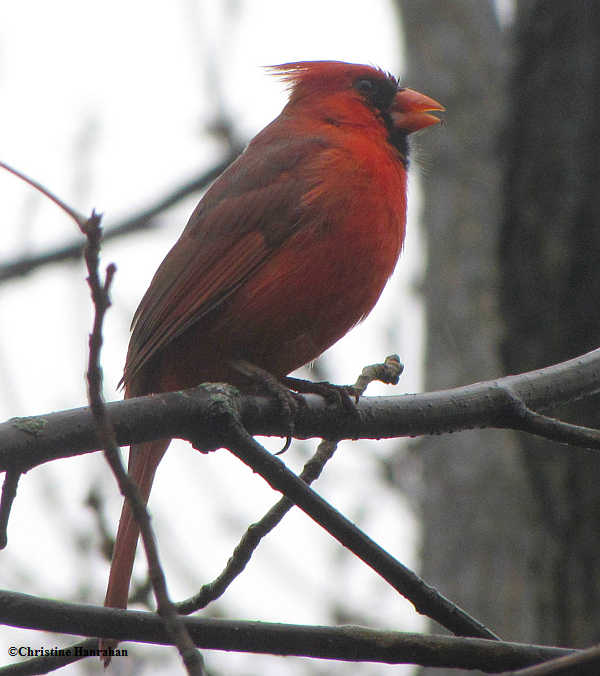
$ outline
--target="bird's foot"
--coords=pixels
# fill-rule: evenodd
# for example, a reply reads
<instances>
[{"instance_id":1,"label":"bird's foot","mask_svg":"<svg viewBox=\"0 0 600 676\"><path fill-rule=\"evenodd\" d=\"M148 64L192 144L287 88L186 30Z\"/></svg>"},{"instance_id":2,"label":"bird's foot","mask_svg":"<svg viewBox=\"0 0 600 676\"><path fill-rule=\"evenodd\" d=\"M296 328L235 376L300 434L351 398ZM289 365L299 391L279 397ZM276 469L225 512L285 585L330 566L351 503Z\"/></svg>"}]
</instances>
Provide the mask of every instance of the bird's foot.
<instances>
[{"instance_id":1,"label":"bird's foot","mask_svg":"<svg viewBox=\"0 0 600 676\"><path fill-rule=\"evenodd\" d=\"M249 362L242 360L236 360L229 363L234 369L249 379L257 388L275 397L279 405L284 420L286 433L286 440L284 446L276 455L284 453L290 447L295 427L295 417L299 406L302 400L293 392L288 389L287 384L283 382L264 369Z\"/></svg>"},{"instance_id":2,"label":"bird's foot","mask_svg":"<svg viewBox=\"0 0 600 676\"><path fill-rule=\"evenodd\" d=\"M317 394L323 397L328 404L339 406L349 413L353 414L357 414L357 410L356 405L360 397L361 393L359 389L353 385L337 385L324 381L316 382L294 378L288 376L282 379L283 384L296 392L304 394Z\"/></svg>"}]
</instances>

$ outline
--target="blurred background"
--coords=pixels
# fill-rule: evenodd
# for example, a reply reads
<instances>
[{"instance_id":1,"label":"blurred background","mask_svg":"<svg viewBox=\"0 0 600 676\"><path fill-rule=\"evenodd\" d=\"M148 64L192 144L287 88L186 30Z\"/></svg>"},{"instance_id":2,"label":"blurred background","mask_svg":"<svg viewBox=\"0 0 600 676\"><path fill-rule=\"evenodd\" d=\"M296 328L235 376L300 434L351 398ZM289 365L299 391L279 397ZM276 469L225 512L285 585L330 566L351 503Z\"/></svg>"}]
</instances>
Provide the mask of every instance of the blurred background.
<instances>
[{"instance_id":1,"label":"blurred background","mask_svg":"<svg viewBox=\"0 0 600 676\"><path fill-rule=\"evenodd\" d=\"M446 106L445 124L414 140L408 230L403 258L374 313L301 376L351 383L363 367L397 351L407 367L397 389L373 385L368 394L397 394L449 387L543 366L597 347L600 299L597 105L600 88L600 6L590 0L574 3L474 0L355 0L301 3L239 0L154 2L25 1L0 4L0 158L38 180L81 212L102 211L106 232L121 227L103 246L103 264L117 263L103 354L106 399L116 399L132 315L159 262L177 238L200 196L204 176L229 160L283 108L285 89L262 67L293 60L332 59L375 64L400 76L402 83L433 96ZM503 431L472 432L415 441L345 442L315 488L395 556L506 639L578 646L599 640L598 522L600 518L596 457ZM0 256L0 420L85 405L84 374L92 313L82 260L55 254L81 240L72 222L52 204L8 174L0 173L3 224ZM43 465L22 478L10 521L8 547L1 553L0 586L50 598L102 603L108 571L107 541L115 532L122 499L100 453ZM244 573L206 615L312 624L354 623L409 631L423 631L427 625L404 600L295 509L261 546ZM174 442L158 473L150 504L172 598L182 600L218 574L241 535L279 497L224 450L205 456ZM210 674L406 674L412 667L338 663L205 651ZM114 674L179 673L175 649L128 645L131 657L112 661ZM0 636L0 665L9 663L8 645L67 646L73 638L5 628ZM570 420L598 425L597 402L559 412ZM298 472L317 443L295 442L284 460ZM140 608L152 603L141 557L134 573ZM92 659L64 669L65 674L99 673L100 665ZM60 260L32 266L29 260L43 254ZM147 217L165 199L173 204Z\"/></svg>"}]
</instances>

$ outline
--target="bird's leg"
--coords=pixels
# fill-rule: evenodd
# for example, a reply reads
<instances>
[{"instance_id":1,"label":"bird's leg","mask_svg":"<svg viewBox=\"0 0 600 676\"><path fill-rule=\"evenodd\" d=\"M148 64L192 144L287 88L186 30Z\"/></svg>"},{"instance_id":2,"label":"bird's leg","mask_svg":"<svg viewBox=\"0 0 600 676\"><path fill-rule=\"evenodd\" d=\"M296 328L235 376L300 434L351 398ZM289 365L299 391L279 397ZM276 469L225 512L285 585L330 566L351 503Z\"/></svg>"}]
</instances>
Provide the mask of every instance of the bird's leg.
<instances>
[{"instance_id":1,"label":"bird's leg","mask_svg":"<svg viewBox=\"0 0 600 676\"><path fill-rule=\"evenodd\" d=\"M231 360L230 365L238 372L246 377L261 390L275 397L279 404L286 426L286 440L284 446L277 454L278 455L286 451L290 446L294 431L295 425L295 415L302 399L296 396L284 383L267 371L252 363L242 360Z\"/></svg>"}]
</instances>

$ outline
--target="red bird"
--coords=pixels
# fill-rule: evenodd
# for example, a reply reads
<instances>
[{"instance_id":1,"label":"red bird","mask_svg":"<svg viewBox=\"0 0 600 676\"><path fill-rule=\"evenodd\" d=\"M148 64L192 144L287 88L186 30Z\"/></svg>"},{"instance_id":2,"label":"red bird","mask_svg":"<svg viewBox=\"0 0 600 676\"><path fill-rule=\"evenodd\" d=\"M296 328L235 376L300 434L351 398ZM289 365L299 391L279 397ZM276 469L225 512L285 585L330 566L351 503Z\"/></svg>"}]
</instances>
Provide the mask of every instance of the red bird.
<instances>
[{"instance_id":1,"label":"red bird","mask_svg":"<svg viewBox=\"0 0 600 676\"><path fill-rule=\"evenodd\" d=\"M440 121L428 112L444 110L437 101L399 85L394 77L370 66L331 61L287 63L272 68L290 87L289 101L279 116L252 140L243 154L217 179L198 204L182 234L159 267L135 315L123 378L126 398L190 387L206 381L240 382L240 373L230 365L237 359L249 362L280 378L316 358L371 312L395 266L405 238L408 135ZM125 609L139 530L126 501L122 510L104 605ZM157 466L171 441L167 439L131 446L128 469L147 501Z\"/></svg>"}]
</instances>

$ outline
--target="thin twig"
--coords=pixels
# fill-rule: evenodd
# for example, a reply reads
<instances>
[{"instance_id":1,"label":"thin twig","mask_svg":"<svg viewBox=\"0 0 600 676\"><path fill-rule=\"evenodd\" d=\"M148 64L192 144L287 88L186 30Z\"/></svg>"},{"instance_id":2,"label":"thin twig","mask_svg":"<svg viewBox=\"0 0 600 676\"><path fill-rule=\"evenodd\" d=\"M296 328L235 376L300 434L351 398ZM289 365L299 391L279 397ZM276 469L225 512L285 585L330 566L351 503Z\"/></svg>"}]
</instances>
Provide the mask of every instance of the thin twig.
<instances>
[{"instance_id":1,"label":"thin twig","mask_svg":"<svg viewBox=\"0 0 600 676\"><path fill-rule=\"evenodd\" d=\"M181 614L189 614L203 608L221 596L235 579L242 573L262 539L275 528L294 505L293 501L284 496L257 522L252 524L242 537L222 572L212 581L202 586L197 594L175 605ZM397 355L389 355L383 364L375 364L365 367L353 387L360 395L364 394L368 385L375 380L393 384L397 383L403 367ZM322 440L313 456L307 461L299 476L308 486L319 477L325 465L333 456L337 447L337 441Z\"/></svg>"},{"instance_id":2,"label":"thin twig","mask_svg":"<svg viewBox=\"0 0 600 676\"><path fill-rule=\"evenodd\" d=\"M275 457L254 440L243 426L239 416L239 402L234 395L236 391L232 389L232 397L222 396L212 407L214 429L222 430L223 438L221 444L266 480L272 488L282 493L349 550L375 571L395 589L412 603L417 611L433 619L457 635L481 637L489 639L499 639L494 633L462 609L444 597L382 548L316 493L303 481L286 467L279 458Z\"/></svg>"},{"instance_id":3,"label":"thin twig","mask_svg":"<svg viewBox=\"0 0 600 676\"><path fill-rule=\"evenodd\" d=\"M549 439L560 443L581 446L592 449L600 447L600 430L593 428L568 423L553 417L547 416L531 409L525 403L521 397L516 395L510 387L503 387L508 403L507 410L514 415L508 417L505 424L512 429L516 429Z\"/></svg>"},{"instance_id":4,"label":"thin twig","mask_svg":"<svg viewBox=\"0 0 600 676\"><path fill-rule=\"evenodd\" d=\"M157 603L157 612L162 618L179 651L188 673L197 676L204 676L203 659L191 639L167 592L166 583L148 513L135 484L128 475L123 465L112 425L108 417L102 393L102 372L100 364L100 355L103 342L102 329L105 314L110 306L110 288L116 269L114 263L107 266L104 282L99 277L99 258L102 235L101 216L94 211L87 219L39 183L3 162L1 166L42 193L72 218L86 238L84 253L88 275L87 281L90 289L94 308L93 330L89 337L89 354L87 375L89 404L97 426L98 433L105 456L117 480L120 490L129 502L134 516L138 522ZM105 658L105 665L110 660Z\"/></svg>"},{"instance_id":5,"label":"thin twig","mask_svg":"<svg viewBox=\"0 0 600 676\"><path fill-rule=\"evenodd\" d=\"M78 212L36 180L30 177L8 164L0 161L0 167L11 173L38 191L54 203L75 221L81 230L87 220L85 216Z\"/></svg>"},{"instance_id":6,"label":"thin twig","mask_svg":"<svg viewBox=\"0 0 600 676\"><path fill-rule=\"evenodd\" d=\"M8 522L13 502L16 496L18 483L21 474L18 470L12 469L6 470L5 478L3 483L2 492L0 503L0 549L4 549L7 544L7 534Z\"/></svg>"},{"instance_id":7,"label":"thin twig","mask_svg":"<svg viewBox=\"0 0 600 676\"><path fill-rule=\"evenodd\" d=\"M0 676L35 676L48 673L62 668L80 660L88 658L92 655L97 654L99 642L98 638L90 638L59 650L61 654L39 656L26 660L22 662L0 667Z\"/></svg>"},{"instance_id":8,"label":"thin twig","mask_svg":"<svg viewBox=\"0 0 600 676\"><path fill-rule=\"evenodd\" d=\"M374 364L364 367L353 388L362 396L370 383L376 380L386 384L398 384L400 375L403 373L404 367L398 355L392 354L387 357L383 363L379 364Z\"/></svg>"},{"instance_id":9,"label":"thin twig","mask_svg":"<svg viewBox=\"0 0 600 676\"><path fill-rule=\"evenodd\" d=\"M136 486L125 470L115 438L114 431L107 415L102 393L102 373L100 365L100 354L103 342L102 329L105 314L110 305L109 290L116 267L112 264L107 267L104 284L101 280L98 271L101 236L100 219L93 213L91 217L81 228L87 239L87 243L84 254L88 271L88 281L95 311L93 329L89 339L89 357L87 374L89 403L98 427L103 442L104 454L117 480L120 490L128 501L140 528L140 532L148 563L149 572L157 603L157 612L163 619L179 651L188 673L197 676L204 676L203 659L191 640L189 634L180 619L168 594L166 582L148 512ZM111 658L107 657L103 660L107 665Z\"/></svg>"},{"instance_id":10,"label":"thin twig","mask_svg":"<svg viewBox=\"0 0 600 676\"><path fill-rule=\"evenodd\" d=\"M241 147L235 146L231 150L227 157L213 167L177 187L150 206L107 227L104 231L103 238L104 242L126 235L156 227L156 217L185 198L204 189L241 153ZM50 264L63 262L71 260L78 260L82 257L83 249L80 239L73 242L39 254L26 255L0 263L0 283L25 275L39 268ZM21 174L1 162L0 165L15 174L21 176Z\"/></svg>"}]
</instances>

